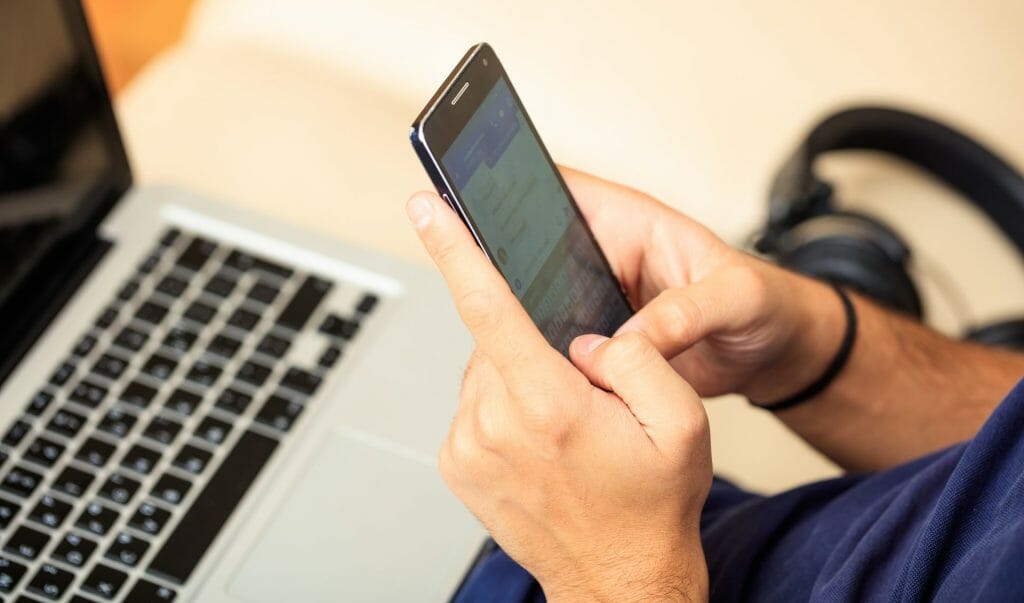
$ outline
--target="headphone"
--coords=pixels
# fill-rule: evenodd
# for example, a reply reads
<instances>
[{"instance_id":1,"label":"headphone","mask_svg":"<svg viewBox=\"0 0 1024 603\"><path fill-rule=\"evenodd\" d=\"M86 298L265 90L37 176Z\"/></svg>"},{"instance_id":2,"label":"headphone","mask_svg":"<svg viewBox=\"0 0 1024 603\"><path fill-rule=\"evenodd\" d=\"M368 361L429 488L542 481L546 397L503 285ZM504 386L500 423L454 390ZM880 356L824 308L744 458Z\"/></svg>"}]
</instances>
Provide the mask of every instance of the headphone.
<instances>
[{"instance_id":1,"label":"headphone","mask_svg":"<svg viewBox=\"0 0 1024 603\"><path fill-rule=\"evenodd\" d=\"M756 250L791 270L852 289L888 307L919 319L925 314L920 296L908 269L912 250L893 228L866 213L837 209L833 185L816 175L814 163L822 154L838 150L874 150L914 163L972 201L1002 230L1024 256L1024 177L1000 157L957 130L921 115L887 107L855 107L835 113L818 122L778 171L770 188L768 222L754 244ZM965 336L981 343L1024 350L1024 319L1016 319L972 329Z\"/></svg>"}]
</instances>

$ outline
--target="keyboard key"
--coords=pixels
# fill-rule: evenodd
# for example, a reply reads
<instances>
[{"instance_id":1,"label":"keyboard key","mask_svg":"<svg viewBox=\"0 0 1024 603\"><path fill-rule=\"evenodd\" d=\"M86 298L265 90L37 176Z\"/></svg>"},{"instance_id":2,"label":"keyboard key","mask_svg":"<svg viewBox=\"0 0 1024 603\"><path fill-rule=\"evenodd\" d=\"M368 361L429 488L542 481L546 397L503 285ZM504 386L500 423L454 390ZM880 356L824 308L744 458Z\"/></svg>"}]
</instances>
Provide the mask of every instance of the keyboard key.
<instances>
[{"instance_id":1,"label":"keyboard key","mask_svg":"<svg viewBox=\"0 0 1024 603\"><path fill-rule=\"evenodd\" d=\"M108 508L97 502L93 502L88 504L76 522L77 527L101 536L106 534L117 520L119 516L118 512Z\"/></svg>"},{"instance_id":2,"label":"keyboard key","mask_svg":"<svg viewBox=\"0 0 1024 603\"><path fill-rule=\"evenodd\" d=\"M288 369L281 381L282 385L306 395L312 395L319 386L322 381L321 377L298 368L293 367Z\"/></svg>"},{"instance_id":3,"label":"keyboard key","mask_svg":"<svg viewBox=\"0 0 1024 603\"><path fill-rule=\"evenodd\" d=\"M97 338L92 335L87 334L81 338L72 351L73 355L81 357L87 356L94 347L97 342Z\"/></svg>"},{"instance_id":4,"label":"keyboard key","mask_svg":"<svg viewBox=\"0 0 1024 603\"><path fill-rule=\"evenodd\" d=\"M42 481L42 475L32 471L20 467L16 467L8 473L0 484L0 488L24 498L29 498Z\"/></svg>"},{"instance_id":5,"label":"keyboard key","mask_svg":"<svg viewBox=\"0 0 1024 603\"><path fill-rule=\"evenodd\" d=\"M114 599L123 586L127 578L127 574L119 570L114 569L103 564L97 564L81 586L83 590L106 599Z\"/></svg>"},{"instance_id":6,"label":"keyboard key","mask_svg":"<svg viewBox=\"0 0 1024 603\"><path fill-rule=\"evenodd\" d=\"M65 408L58 410L47 425L48 430L66 437L70 439L75 437L87 421L87 417Z\"/></svg>"},{"instance_id":7,"label":"keyboard key","mask_svg":"<svg viewBox=\"0 0 1024 603\"><path fill-rule=\"evenodd\" d=\"M173 298L177 298L181 296L188 287L188 282L173 276L169 275L163 278L157 285L155 289L160 292L165 294Z\"/></svg>"},{"instance_id":8,"label":"keyboard key","mask_svg":"<svg viewBox=\"0 0 1024 603\"><path fill-rule=\"evenodd\" d=\"M128 520L128 525L134 528L151 535L158 535L171 516L170 512L163 508L148 502L143 502L132 517Z\"/></svg>"},{"instance_id":9,"label":"keyboard key","mask_svg":"<svg viewBox=\"0 0 1024 603\"><path fill-rule=\"evenodd\" d=\"M29 584L28 589L32 592L52 600L57 600L64 596L73 580L74 576L71 572L61 569L54 565L48 563L44 563Z\"/></svg>"},{"instance_id":10,"label":"keyboard key","mask_svg":"<svg viewBox=\"0 0 1024 603\"><path fill-rule=\"evenodd\" d=\"M180 584L184 583L198 564L204 554L279 444L274 439L246 430L168 538L149 566L149 571Z\"/></svg>"},{"instance_id":11,"label":"keyboard key","mask_svg":"<svg viewBox=\"0 0 1024 603\"><path fill-rule=\"evenodd\" d=\"M368 292L361 299L357 306L357 311L363 314L369 314L375 307L379 300L377 296Z\"/></svg>"},{"instance_id":12,"label":"keyboard key","mask_svg":"<svg viewBox=\"0 0 1024 603\"><path fill-rule=\"evenodd\" d=\"M263 304L268 304L272 303L279 293L279 289L271 284L266 282L261 281L254 284L247 294L248 299Z\"/></svg>"},{"instance_id":13,"label":"keyboard key","mask_svg":"<svg viewBox=\"0 0 1024 603\"><path fill-rule=\"evenodd\" d=\"M166 380L174 371L177 366L177 360L173 359L162 353L158 352L152 355L141 370L159 380Z\"/></svg>"},{"instance_id":14,"label":"keyboard key","mask_svg":"<svg viewBox=\"0 0 1024 603\"><path fill-rule=\"evenodd\" d=\"M21 506L0 497L0 530L5 530L13 519L21 510Z\"/></svg>"},{"instance_id":15,"label":"keyboard key","mask_svg":"<svg viewBox=\"0 0 1024 603\"><path fill-rule=\"evenodd\" d=\"M150 301L143 303L135 313L135 317L139 320L153 324L160 324L168 312L167 307L151 299Z\"/></svg>"},{"instance_id":16,"label":"keyboard key","mask_svg":"<svg viewBox=\"0 0 1024 603\"><path fill-rule=\"evenodd\" d=\"M67 466L53 483L52 487L58 490L66 493L74 497L81 497L89 487L94 479L94 475L72 466Z\"/></svg>"},{"instance_id":17,"label":"keyboard key","mask_svg":"<svg viewBox=\"0 0 1024 603\"><path fill-rule=\"evenodd\" d=\"M106 329L112 325L117 319L119 315L119 310L115 307L112 306L105 309L96 319L95 324L99 329Z\"/></svg>"},{"instance_id":18,"label":"keyboard key","mask_svg":"<svg viewBox=\"0 0 1024 603\"><path fill-rule=\"evenodd\" d=\"M130 567L134 567L145 554L149 546L149 542L140 538L136 538L127 532L120 532L116 537L111 545L106 551L105 555L108 559L112 559Z\"/></svg>"},{"instance_id":19,"label":"keyboard key","mask_svg":"<svg viewBox=\"0 0 1024 603\"><path fill-rule=\"evenodd\" d=\"M163 345L179 352L184 353L188 351L198 338L197 333L185 328L179 326L171 329L163 341Z\"/></svg>"},{"instance_id":20,"label":"keyboard key","mask_svg":"<svg viewBox=\"0 0 1024 603\"><path fill-rule=\"evenodd\" d=\"M180 234L180 231L176 228L172 227L167 229L160 239L159 244L162 247L167 247L173 244Z\"/></svg>"},{"instance_id":21,"label":"keyboard key","mask_svg":"<svg viewBox=\"0 0 1024 603\"><path fill-rule=\"evenodd\" d=\"M336 345L331 345L323 352L318 361L319 366L326 368L330 368L334 366L341 355L341 348Z\"/></svg>"},{"instance_id":22,"label":"keyboard key","mask_svg":"<svg viewBox=\"0 0 1024 603\"><path fill-rule=\"evenodd\" d=\"M146 259L138 266L138 272L145 274L151 273L155 267L160 263L160 255L157 253L153 253L146 257Z\"/></svg>"},{"instance_id":23,"label":"keyboard key","mask_svg":"<svg viewBox=\"0 0 1024 603\"><path fill-rule=\"evenodd\" d=\"M83 444L76 454L76 458L97 467L103 467L107 462L115 449L115 446L104 441L90 437Z\"/></svg>"},{"instance_id":24,"label":"keyboard key","mask_svg":"<svg viewBox=\"0 0 1024 603\"><path fill-rule=\"evenodd\" d=\"M121 465L144 475L149 474L159 461L162 455L160 453L140 444L136 444L129 450L121 461Z\"/></svg>"},{"instance_id":25,"label":"keyboard key","mask_svg":"<svg viewBox=\"0 0 1024 603\"><path fill-rule=\"evenodd\" d=\"M256 349L260 352L274 358L280 358L286 354L291 344L290 340L268 333L261 340Z\"/></svg>"},{"instance_id":26,"label":"keyboard key","mask_svg":"<svg viewBox=\"0 0 1024 603\"><path fill-rule=\"evenodd\" d=\"M210 322L217 313L217 308L200 301L194 301L184 313L185 317L196 322L204 325Z\"/></svg>"},{"instance_id":27,"label":"keyboard key","mask_svg":"<svg viewBox=\"0 0 1024 603\"><path fill-rule=\"evenodd\" d=\"M94 365L92 369L93 373L98 374L111 380L117 380L124 371L128 364L128 361L108 353L101 356Z\"/></svg>"},{"instance_id":28,"label":"keyboard key","mask_svg":"<svg viewBox=\"0 0 1024 603\"><path fill-rule=\"evenodd\" d=\"M27 567L5 557L0 556L0 593L8 593L12 592L27 571Z\"/></svg>"},{"instance_id":29,"label":"keyboard key","mask_svg":"<svg viewBox=\"0 0 1024 603\"><path fill-rule=\"evenodd\" d=\"M27 413L31 415L38 416L42 414L46 410L53 399L53 395L45 391L40 391L31 399L25 411Z\"/></svg>"},{"instance_id":30,"label":"keyboard key","mask_svg":"<svg viewBox=\"0 0 1024 603\"><path fill-rule=\"evenodd\" d=\"M49 541L49 536L42 532L26 526L20 526L6 542L4 548L5 551L22 557L31 560L36 559Z\"/></svg>"},{"instance_id":31,"label":"keyboard key","mask_svg":"<svg viewBox=\"0 0 1024 603\"><path fill-rule=\"evenodd\" d=\"M63 362L51 376L49 382L58 387L64 385L74 374L76 369L75 365L68 362Z\"/></svg>"},{"instance_id":32,"label":"keyboard key","mask_svg":"<svg viewBox=\"0 0 1024 603\"><path fill-rule=\"evenodd\" d=\"M13 447L18 446L28 433L30 433L32 428L31 424L22 420L18 420L12 425L3 438L2 443L8 446Z\"/></svg>"},{"instance_id":33,"label":"keyboard key","mask_svg":"<svg viewBox=\"0 0 1024 603\"><path fill-rule=\"evenodd\" d=\"M344 319L335 314L329 314L321 324L319 331L328 335L348 340L352 338L357 332L359 327L359 323L353 320Z\"/></svg>"},{"instance_id":34,"label":"keyboard key","mask_svg":"<svg viewBox=\"0 0 1024 603\"><path fill-rule=\"evenodd\" d=\"M233 326L246 331L251 331L258 323L260 319L260 315L240 307L231 316L227 321L229 325Z\"/></svg>"},{"instance_id":35,"label":"keyboard key","mask_svg":"<svg viewBox=\"0 0 1024 603\"><path fill-rule=\"evenodd\" d=\"M309 275L298 289L292 299L278 317L277 324L297 331L301 330L315 310L332 287L332 283Z\"/></svg>"},{"instance_id":36,"label":"keyboard key","mask_svg":"<svg viewBox=\"0 0 1024 603\"><path fill-rule=\"evenodd\" d=\"M97 547L96 542L78 535L69 531L60 542L53 552L52 557L75 567L82 567L89 559Z\"/></svg>"},{"instance_id":37,"label":"keyboard key","mask_svg":"<svg viewBox=\"0 0 1024 603\"><path fill-rule=\"evenodd\" d=\"M129 433L137 420L137 416L118 407L112 407L106 414L97 426L99 430L106 432L118 438L123 438Z\"/></svg>"},{"instance_id":38,"label":"keyboard key","mask_svg":"<svg viewBox=\"0 0 1024 603\"><path fill-rule=\"evenodd\" d=\"M199 360L192 366L185 378L203 387L209 387L218 379L222 371L221 367L215 364L201 360Z\"/></svg>"},{"instance_id":39,"label":"keyboard key","mask_svg":"<svg viewBox=\"0 0 1024 603\"><path fill-rule=\"evenodd\" d=\"M234 278L229 276L225 273L220 273L209 280L204 289L208 293L217 297L225 298L229 296L236 286L237 282Z\"/></svg>"},{"instance_id":40,"label":"keyboard key","mask_svg":"<svg viewBox=\"0 0 1024 603\"><path fill-rule=\"evenodd\" d=\"M154 388L139 382L133 381L124 388L118 397L118 399L128 404L141 408L146 408L150 403L158 391Z\"/></svg>"},{"instance_id":41,"label":"keyboard key","mask_svg":"<svg viewBox=\"0 0 1024 603\"><path fill-rule=\"evenodd\" d=\"M114 344L130 351L137 351L142 348L148 338L148 334L137 330L131 327L125 327L119 333L113 341Z\"/></svg>"},{"instance_id":42,"label":"keyboard key","mask_svg":"<svg viewBox=\"0 0 1024 603\"><path fill-rule=\"evenodd\" d=\"M275 428L282 431L289 431L294 422L301 413L303 409L302 404L293 401L279 395L273 395L268 399L255 418L257 421Z\"/></svg>"},{"instance_id":43,"label":"keyboard key","mask_svg":"<svg viewBox=\"0 0 1024 603\"><path fill-rule=\"evenodd\" d=\"M112 501L118 504L125 504L130 501L140 486L140 482L130 478L120 473L113 473L107 480L99 490L99 495Z\"/></svg>"},{"instance_id":44,"label":"keyboard key","mask_svg":"<svg viewBox=\"0 0 1024 603\"><path fill-rule=\"evenodd\" d=\"M272 369L259 363L252 361L246 361L239 370L236 376L239 380L243 381L258 387L264 383L272 371Z\"/></svg>"},{"instance_id":45,"label":"keyboard key","mask_svg":"<svg viewBox=\"0 0 1024 603\"><path fill-rule=\"evenodd\" d=\"M167 603L171 602L175 599L176 595L175 591L167 587L159 585L144 579L139 579L124 599L125 603Z\"/></svg>"},{"instance_id":46,"label":"keyboard key","mask_svg":"<svg viewBox=\"0 0 1024 603\"><path fill-rule=\"evenodd\" d=\"M117 294L118 299L122 301L128 301L137 293L140 287L139 281L135 280L131 280L125 284Z\"/></svg>"},{"instance_id":47,"label":"keyboard key","mask_svg":"<svg viewBox=\"0 0 1024 603\"><path fill-rule=\"evenodd\" d=\"M173 461L173 465L190 473L196 475L201 474L208 464L213 454L201 448L191 445L185 445Z\"/></svg>"},{"instance_id":48,"label":"keyboard key","mask_svg":"<svg viewBox=\"0 0 1024 603\"><path fill-rule=\"evenodd\" d=\"M182 425L178 422L163 416L155 416L146 428L143 434L144 436L164 445L170 444L181 430Z\"/></svg>"},{"instance_id":49,"label":"keyboard key","mask_svg":"<svg viewBox=\"0 0 1024 603\"><path fill-rule=\"evenodd\" d=\"M58 528L65 520L72 509L72 505L59 499L49 495L43 495L28 517L50 528Z\"/></svg>"},{"instance_id":50,"label":"keyboard key","mask_svg":"<svg viewBox=\"0 0 1024 603\"><path fill-rule=\"evenodd\" d=\"M100 404L106 396L108 392L107 388L87 379L83 379L70 394L69 399L73 401L88 407L94 408Z\"/></svg>"},{"instance_id":51,"label":"keyboard key","mask_svg":"<svg viewBox=\"0 0 1024 603\"><path fill-rule=\"evenodd\" d=\"M138 506L138 508L128 521L128 525L148 534L156 535L160 533L171 517L171 512L150 502L145 502Z\"/></svg>"},{"instance_id":52,"label":"keyboard key","mask_svg":"<svg viewBox=\"0 0 1024 603\"><path fill-rule=\"evenodd\" d=\"M199 271L217 248L216 244L200 237L196 237L186 248L177 259L177 264L183 268L193 271Z\"/></svg>"},{"instance_id":53,"label":"keyboard key","mask_svg":"<svg viewBox=\"0 0 1024 603\"><path fill-rule=\"evenodd\" d=\"M262 258L236 250L228 256L224 264L243 272L251 270L255 270L276 276L283 279L289 278L294 272L290 269Z\"/></svg>"},{"instance_id":54,"label":"keyboard key","mask_svg":"<svg viewBox=\"0 0 1024 603\"><path fill-rule=\"evenodd\" d=\"M191 486L191 483L179 477L169 474L164 474L158 481L153 489L152 495L157 498L165 502L172 504L178 504L187 494Z\"/></svg>"},{"instance_id":55,"label":"keyboard key","mask_svg":"<svg viewBox=\"0 0 1024 603\"><path fill-rule=\"evenodd\" d=\"M230 432L232 427L230 424L213 417L208 416L200 423L195 432L196 437L216 445L221 444Z\"/></svg>"},{"instance_id":56,"label":"keyboard key","mask_svg":"<svg viewBox=\"0 0 1024 603\"><path fill-rule=\"evenodd\" d=\"M191 392L181 388L177 388L169 397L165 404L166 408L174 411L180 414L188 416L192 414L202 401L202 396Z\"/></svg>"},{"instance_id":57,"label":"keyboard key","mask_svg":"<svg viewBox=\"0 0 1024 603\"><path fill-rule=\"evenodd\" d=\"M237 415L243 414L248 407L252 400L252 396L232 388L228 388L223 391L216 402L217 407L228 411Z\"/></svg>"},{"instance_id":58,"label":"keyboard key","mask_svg":"<svg viewBox=\"0 0 1024 603\"><path fill-rule=\"evenodd\" d=\"M232 337L222 334L220 334L212 339L208 347L208 352L227 358L232 358L241 345L240 341Z\"/></svg>"},{"instance_id":59,"label":"keyboard key","mask_svg":"<svg viewBox=\"0 0 1024 603\"><path fill-rule=\"evenodd\" d=\"M65 446L45 437L38 437L27 449L23 455L26 459L47 467L52 466L63 454L65 450Z\"/></svg>"}]
</instances>

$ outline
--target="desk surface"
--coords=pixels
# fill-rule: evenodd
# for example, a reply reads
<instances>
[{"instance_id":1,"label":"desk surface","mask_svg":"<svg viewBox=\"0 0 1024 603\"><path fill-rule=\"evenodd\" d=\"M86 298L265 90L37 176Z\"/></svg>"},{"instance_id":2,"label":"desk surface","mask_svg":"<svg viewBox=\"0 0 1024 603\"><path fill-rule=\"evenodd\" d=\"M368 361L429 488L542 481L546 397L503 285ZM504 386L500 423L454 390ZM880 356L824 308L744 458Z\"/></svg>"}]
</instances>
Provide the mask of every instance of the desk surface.
<instances>
[{"instance_id":1,"label":"desk surface","mask_svg":"<svg viewBox=\"0 0 1024 603\"><path fill-rule=\"evenodd\" d=\"M765 187L775 168L813 119L842 104L862 101L896 103L947 118L989 142L1017 164L1024 165L1024 72L1022 68L1024 4L1013 2L850 2L700 3L657 1L597 9L592 4L533 0L489 4L459 0L429 3L399 0L364 3L317 0L207 0L198 7L185 40L153 63L119 98L119 114L139 182L172 182L403 257L426 261L402 213L403 202L412 191L431 187L407 143L408 124L468 45L483 38L495 45L555 159L646 190L706 223L732 242L744 239L763 214ZM869 158L835 158L823 167L839 179L841 194L893 219L932 264L943 264L969 296L976 319L1012 312L1024 295L1024 271L1000 238L953 194L899 166ZM835 471L771 419L749 409L738 399L709 402L716 469L758 489L775 490ZM935 300L933 316L938 325L952 331L957 323L943 300Z\"/></svg>"}]
</instances>

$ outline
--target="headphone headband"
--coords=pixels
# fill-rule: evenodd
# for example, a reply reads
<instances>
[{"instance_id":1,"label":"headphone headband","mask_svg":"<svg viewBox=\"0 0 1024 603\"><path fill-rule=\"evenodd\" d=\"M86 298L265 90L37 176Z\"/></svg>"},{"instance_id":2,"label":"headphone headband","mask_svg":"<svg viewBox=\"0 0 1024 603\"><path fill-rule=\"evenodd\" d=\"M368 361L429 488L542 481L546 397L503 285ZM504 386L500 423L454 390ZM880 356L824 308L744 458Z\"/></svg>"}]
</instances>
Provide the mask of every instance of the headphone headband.
<instances>
[{"instance_id":1,"label":"headphone headband","mask_svg":"<svg viewBox=\"0 0 1024 603\"><path fill-rule=\"evenodd\" d=\"M873 150L887 153L919 166L968 198L990 217L1024 255L1024 177L1000 157L964 134L934 120L901 110L883 107L856 107L834 113L815 126L789 159L783 164L770 189L768 227L757 247L761 252L769 252L777 235L800 221L829 209L832 196L832 186L815 176L814 163L820 154L835 150Z\"/></svg>"}]
</instances>

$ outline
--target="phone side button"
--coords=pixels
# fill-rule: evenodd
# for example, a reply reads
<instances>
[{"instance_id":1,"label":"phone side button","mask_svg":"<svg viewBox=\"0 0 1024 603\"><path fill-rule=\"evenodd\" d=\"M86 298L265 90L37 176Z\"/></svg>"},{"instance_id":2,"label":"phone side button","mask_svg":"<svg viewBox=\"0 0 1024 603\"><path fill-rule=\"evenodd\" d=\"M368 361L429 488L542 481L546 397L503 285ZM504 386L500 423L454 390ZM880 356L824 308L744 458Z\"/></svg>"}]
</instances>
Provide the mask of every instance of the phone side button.
<instances>
[{"instance_id":1,"label":"phone side button","mask_svg":"<svg viewBox=\"0 0 1024 603\"><path fill-rule=\"evenodd\" d=\"M454 207L447 193L441 193L441 196L448 204L454 208Z\"/></svg>"}]
</instances>

